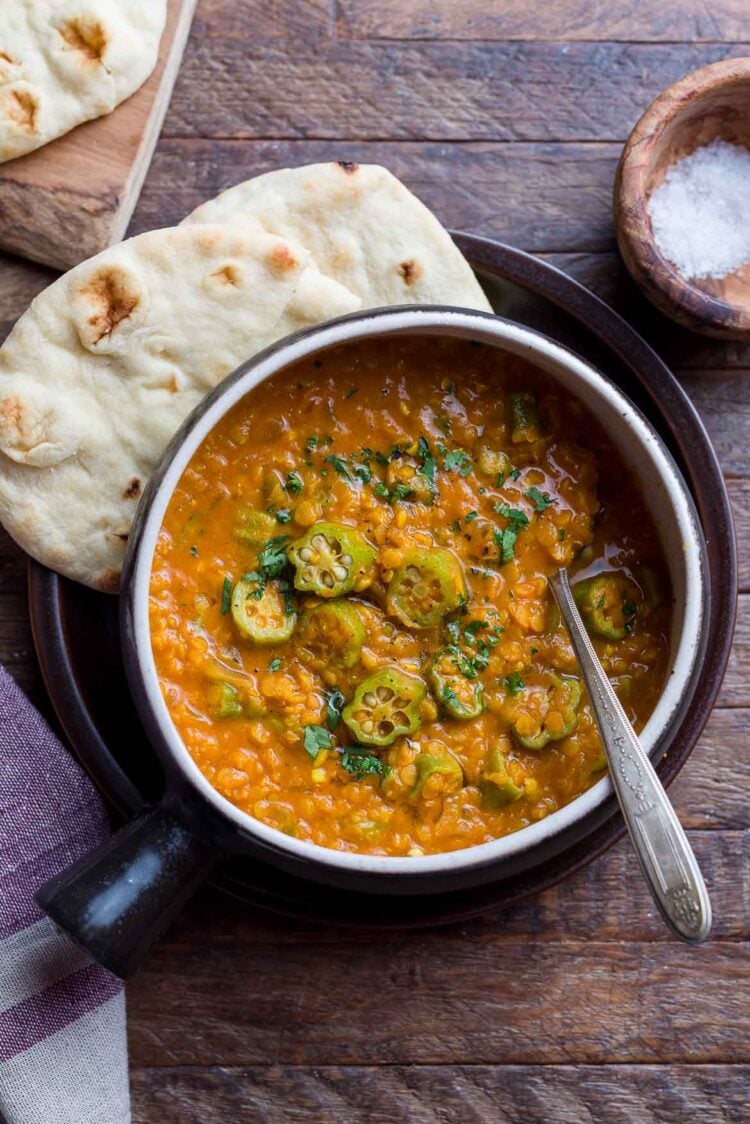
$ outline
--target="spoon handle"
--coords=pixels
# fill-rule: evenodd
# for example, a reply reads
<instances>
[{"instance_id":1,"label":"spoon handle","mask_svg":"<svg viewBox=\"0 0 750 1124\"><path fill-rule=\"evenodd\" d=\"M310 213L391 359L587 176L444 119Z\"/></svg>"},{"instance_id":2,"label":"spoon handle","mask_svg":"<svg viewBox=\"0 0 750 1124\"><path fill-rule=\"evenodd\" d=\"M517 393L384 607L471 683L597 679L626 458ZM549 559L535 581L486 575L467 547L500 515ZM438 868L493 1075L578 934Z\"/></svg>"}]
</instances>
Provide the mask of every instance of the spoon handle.
<instances>
[{"instance_id":1,"label":"spoon handle","mask_svg":"<svg viewBox=\"0 0 750 1124\"><path fill-rule=\"evenodd\" d=\"M711 904L697 861L675 812L647 755L642 748L600 663L573 599L566 570L562 569L549 580L567 628L591 701L610 768L610 774L632 842L655 902L668 925L680 939L693 945L707 939L711 926Z\"/></svg>"}]
</instances>

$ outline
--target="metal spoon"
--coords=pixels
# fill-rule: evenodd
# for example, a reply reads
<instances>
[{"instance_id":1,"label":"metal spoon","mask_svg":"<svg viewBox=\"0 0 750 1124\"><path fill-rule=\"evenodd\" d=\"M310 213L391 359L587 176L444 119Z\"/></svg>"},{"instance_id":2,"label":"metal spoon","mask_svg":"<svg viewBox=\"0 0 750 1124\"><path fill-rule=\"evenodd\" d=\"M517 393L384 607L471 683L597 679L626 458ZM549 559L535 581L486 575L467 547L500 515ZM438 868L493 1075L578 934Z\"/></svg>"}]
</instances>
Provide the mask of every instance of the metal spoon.
<instances>
[{"instance_id":1,"label":"metal spoon","mask_svg":"<svg viewBox=\"0 0 750 1124\"><path fill-rule=\"evenodd\" d=\"M590 698L609 765L610 776L636 853L656 904L667 924L681 940L697 945L709 936L712 916L710 901L697 861L673 808L650 761L627 718L594 650L573 598L566 568L562 569L549 580L567 628Z\"/></svg>"}]
</instances>

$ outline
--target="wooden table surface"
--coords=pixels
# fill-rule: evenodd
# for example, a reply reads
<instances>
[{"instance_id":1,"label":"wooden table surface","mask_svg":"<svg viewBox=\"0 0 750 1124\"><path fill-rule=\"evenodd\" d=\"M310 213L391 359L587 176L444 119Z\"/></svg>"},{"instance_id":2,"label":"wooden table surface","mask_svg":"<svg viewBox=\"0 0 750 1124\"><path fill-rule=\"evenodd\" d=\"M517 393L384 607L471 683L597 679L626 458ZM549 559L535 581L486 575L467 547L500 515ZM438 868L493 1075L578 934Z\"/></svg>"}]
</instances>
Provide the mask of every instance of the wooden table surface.
<instances>
[{"instance_id":1,"label":"wooden table surface","mask_svg":"<svg viewBox=\"0 0 750 1124\"><path fill-rule=\"evenodd\" d=\"M518 909L430 933L377 937L280 922L207 891L189 906L128 990L134 1119L138 1122L433 1122L734 1122L750 1120L750 970L748 868L750 812L750 558L750 347L714 342L677 330L649 310L631 286L616 255L610 217L611 186L620 147L638 115L659 90L691 69L730 55L750 54L748 0L369 0L201 0L180 78L132 229L136 232L177 222L197 203L236 181L274 167L333 159L382 162L404 179L449 226L500 238L559 265L609 300L640 328L673 368L701 412L718 449L737 517L742 582L736 643L719 708L671 793L709 881L716 916L712 942L694 951L671 940L655 913L624 843L586 870ZM24 558L5 537L0 544L0 658L40 705L46 708L28 628ZM53 273L17 260L0 257L0 339Z\"/></svg>"}]
</instances>

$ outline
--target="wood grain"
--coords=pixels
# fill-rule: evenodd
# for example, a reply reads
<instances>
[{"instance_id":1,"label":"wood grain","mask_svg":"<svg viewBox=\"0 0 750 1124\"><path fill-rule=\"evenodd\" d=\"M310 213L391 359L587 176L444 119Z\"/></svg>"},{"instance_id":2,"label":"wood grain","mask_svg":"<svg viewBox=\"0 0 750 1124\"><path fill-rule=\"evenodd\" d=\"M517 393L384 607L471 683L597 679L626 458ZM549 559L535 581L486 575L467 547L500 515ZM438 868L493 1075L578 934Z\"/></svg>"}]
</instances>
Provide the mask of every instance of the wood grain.
<instances>
[{"instance_id":1,"label":"wood grain","mask_svg":"<svg viewBox=\"0 0 750 1124\"><path fill-rule=\"evenodd\" d=\"M322 950L312 943L285 946L255 941L250 927L228 946L163 943L129 987L130 1045L133 1064L208 1065L219 1056L225 1065L397 1064L405 1059L421 1064L565 1063L572 1058L584 1063L750 1061L750 1006L745 1002L750 979L750 944L715 941L697 951L671 942L603 942L568 938L562 955L557 943L488 938L476 941L437 932L379 936L366 947L343 939Z\"/></svg>"},{"instance_id":2,"label":"wood grain","mask_svg":"<svg viewBox=\"0 0 750 1124\"><path fill-rule=\"evenodd\" d=\"M557 0L555 4L531 3L526 0L505 0L501 3L488 3L484 0L392 0L338 0L338 28L339 35L365 39L395 39L539 40L550 39L583 40L724 42L740 40L747 35L747 7L743 0L716 0L708 6L703 0L631 0L627 3L612 3L607 0L592 0L584 5L577 0Z\"/></svg>"},{"instance_id":3,"label":"wood grain","mask_svg":"<svg viewBox=\"0 0 750 1124\"><path fill-rule=\"evenodd\" d=\"M190 28L197 0L168 0L168 17L155 70L143 86L111 114L85 124L27 156L0 166L0 248L64 270L123 238L150 163Z\"/></svg>"},{"instance_id":4,"label":"wood grain","mask_svg":"<svg viewBox=\"0 0 750 1124\"><path fill-rule=\"evenodd\" d=\"M648 44L537 42L526 43L326 42L306 34L271 43L244 40L226 10L217 6L214 20L202 18L203 37L192 40L164 127L167 136L259 139L278 136L321 139L382 139L532 141L623 141L653 96L687 72L723 58L750 54L750 45Z\"/></svg>"},{"instance_id":5,"label":"wood grain","mask_svg":"<svg viewBox=\"0 0 750 1124\"><path fill-rule=\"evenodd\" d=\"M163 1067L156 1069L135 1068L132 1075L136 1124L153 1124L154 1119L179 1120L181 1124L203 1124L208 1120L241 1120L259 1124L295 1124L313 1120L322 1124L470 1124L526 1124L529 1120L566 1124L609 1121L614 1124L684 1124L697 1119L703 1124L743 1124L747 1119L747 1089L750 1082L750 1067L722 1065L548 1065L542 1066L478 1065L434 1067L397 1065L388 1067L336 1066L305 1068L279 1065L267 1067Z\"/></svg>"}]
</instances>

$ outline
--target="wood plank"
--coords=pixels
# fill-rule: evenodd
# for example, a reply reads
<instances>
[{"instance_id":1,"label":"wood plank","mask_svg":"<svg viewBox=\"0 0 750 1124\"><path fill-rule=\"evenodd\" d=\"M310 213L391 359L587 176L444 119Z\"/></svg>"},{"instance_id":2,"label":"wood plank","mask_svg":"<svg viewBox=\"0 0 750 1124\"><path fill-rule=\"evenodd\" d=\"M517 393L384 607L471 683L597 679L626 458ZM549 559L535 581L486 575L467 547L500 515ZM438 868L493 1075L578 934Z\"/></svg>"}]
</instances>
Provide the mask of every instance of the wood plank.
<instances>
[{"instance_id":1,"label":"wood plank","mask_svg":"<svg viewBox=\"0 0 750 1124\"><path fill-rule=\"evenodd\" d=\"M0 344L4 339L15 322L38 294L57 277L57 273L49 268L0 253Z\"/></svg>"},{"instance_id":2,"label":"wood plank","mask_svg":"<svg viewBox=\"0 0 750 1124\"><path fill-rule=\"evenodd\" d=\"M156 67L146 82L111 114L89 122L24 157L4 164L0 169L0 248L61 269L68 269L123 238L152 157L191 26L197 0L168 0L167 19Z\"/></svg>"},{"instance_id":3,"label":"wood plank","mask_svg":"<svg viewBox=\"0 0 750 1124\"><path fill-rule=\"evenodd\" d=\"M278 43L259 42L255 34L238 34L237 22L243 9L226 3L212 5L210 16L201 11L165 125L165 135L190 137L370 139L572 141L623 141L647 105L663 89L691 70L726 57L750 54L749 44L733 46L690 44L663 45L604 43L415 43L320 41L315 35L299 34Z\"/></svg>"},{"instance_id":4,"label":"wood plank","mask_svg":"<svg viewBox=\"0 0 750 1124\"><path fill-rule=\"evenodd\" d=\"M259 1124L293 1124L314 1121L324 1124L445 1124L450 1120L478 1124L581 1124L585 1121L606 1121L610 1124L681 1124L699 1119L702 1124L741 1124L746 1118L750 1067L737 1065L602 1065L509 1066L477 1065L434 1067L401 1065L386 1068L358 1066L274 1067L134 1068L131 1072L134 1124L153 1124L154 1120L201 1124L208 1120L244 1120Z\"/></svg>"},{"instance_id":5,"label":"wood plank","mask_svg":"<svg viewBox=\"0 0 750 1124\"><path fill-rule=\"evenodd\" d=\"M669 942L672 938L657 913L643 880L639 877L631 846L625 839L602 857L566 880L513 909L503 909L501 896L496 908L475 919L439 929L442 938L478 941L517 942L520 937L533 942L575 940L606 942ZM373 944L373 933L363 930L291 921L252 908L210 888L202 891L170 929L164 950L186 950L199 942L228 954L231 948L267 944L283 947L301 945ZM713 940L747 940L750 930L750 874L747 861L750 856L750 830L738 831L690 831L689 836L711 892L714 913ZM691 761L685 770L695 776L701 769ZM376 939L398 940L398 935L380 935Z\"/></svg>"},{"instance_id":6,"label":"wood plank","mask_svg":"<svg viewBox=\"0 0 750 1124\"><path fill-rule=\"evenodd\" d=\"M234 0L200 0L196 21L194 25L190 50L210 39L219 39L212 50L217 68L225 66L226 48L223 41L234 39L244 42L246 49L259 42L267 44L282 40L293 43L301 38L307 40L311 37L330 37L334 30L334 0L243 0L239 3ZM235 81L242 81L243 73L242 69L235 71Z\"/></svg>"},{"instance_id":7,"label":"wood plank","mask_svg":"<svg viewBox=\"0 0 750 1124\"><path fill-rule=\"evenodd\" d=\"M719 705L726 707L750 707L750 594L741 594L738 600L737 620L733 646L726 674L719 697Z\"/></svg>"},{"instance_id":8,"label":"wood plank","mask_svg":"<svg viewBox=\"0 0 750 1124\"><path fill-rule=\"evenodd\" d=\"M539 1063L694 1062L750 1062L750 944L714 942L697 950L673 943L613 943L566 941L564 951L554 942L470 940L434 932L377 937L368 944L339 942L322 950L314 945L288 946L257 942L251 929L250 939L219 946L201 940L184 947L162 944L129 986L130 1046L134 1065L259 1065L386 1064Z\"/></svg>"},{"instance_id":9,"label":"wood plank","mask_svg":"<svg viewBox=\"0 0 750 1124\"><path fill-rule=\"evenodd\" d=\"M598 0L583 4L576 0L558 0L553 4L529 4L522 0L506 0L501 4L488 4L483 0L399 0L338 0L338 32L340 36L362 39L396 39L536 40L541 39L589 40L722 42L742 39L747 33L747 8L744 0L716 0L709 6L701 0L633 0L625 5Z\"/></svg>"}]
</instances>

